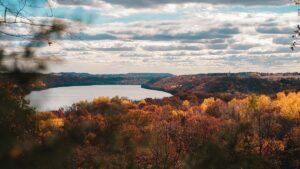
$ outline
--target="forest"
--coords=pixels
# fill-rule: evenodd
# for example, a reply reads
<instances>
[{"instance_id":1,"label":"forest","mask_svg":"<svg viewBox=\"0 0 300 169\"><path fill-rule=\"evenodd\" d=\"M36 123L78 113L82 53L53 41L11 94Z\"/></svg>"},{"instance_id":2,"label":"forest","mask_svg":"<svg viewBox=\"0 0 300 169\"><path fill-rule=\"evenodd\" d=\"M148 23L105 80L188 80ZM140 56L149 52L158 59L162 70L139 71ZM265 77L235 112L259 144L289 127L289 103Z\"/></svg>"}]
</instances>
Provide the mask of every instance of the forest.
<instances>
[{"instance_id":1,"label":"forest","mask_svg":"<svg viewBox=\"0 0 300 169\"><path fill-rule=\"evenodd\" d=\"M196 103L197 100L202 98L217 97L227 101L229 101L235 98L242 98L252 94L258 94L256 95L264 94L271 97L275 97L277 93L282 91L291 92L296 92L300 90L300 77L299 73L270 73L248 72L243 73L222 73L206 74L184 75L162 78L154 81L150 81L144 84L143 83L143 87L153 89L165 91L174 94L172 95L180 96L181 99L195 100Z\"/></svg>"},{"instance_id":2,"label":"forest","mask_svg":"<svg viewBox=\"0 0 300 169\"><path fill-rule=\"evenodd\" d=\"M182 100L177 96L161 99L147 99L135 102L124 98L116 98L99 97L90 102L84 101L77 103L65 110L61 109L57 111L36 113L20 95L16 95L12 85L2 86L0 101L1 113L0 128L2 135L0 150L0 163L3 168L18 168L29 169L42 167L51 169L58 168L101 168L109 169L128 168L161 169L165 168L192 169L208 168L217 169L238 169L242 168L251 169L279 168L286 169L295 169L300 167L300 129L299 125L300 119L300 92L277 92L275 99L265 95L250 95L241 99L235 98L227 102L213 97L201 100L197 103L186 100Z\"/></svg>"},{"instance_id":3,"label":"forest","mask_svg":"<svg viewBox=\"0 0 300 169\"><path fill-rule=\"evenodd\" d=\"M99 85L141 85L152 81L156 81L162 78L171 77L175 75L164 73L139 73L117 74L95 74L83 73L65 72L63 73L49 73L45 74L41 73L35 73L35 77L37 78L29 87L30 90L44 90L50 88L60 87L73 86L78 86ZM0 81L10 81L12 80L7 73L0 73ZM29 72L26 76L30 76Z\"/></svg>"}]
</instances>

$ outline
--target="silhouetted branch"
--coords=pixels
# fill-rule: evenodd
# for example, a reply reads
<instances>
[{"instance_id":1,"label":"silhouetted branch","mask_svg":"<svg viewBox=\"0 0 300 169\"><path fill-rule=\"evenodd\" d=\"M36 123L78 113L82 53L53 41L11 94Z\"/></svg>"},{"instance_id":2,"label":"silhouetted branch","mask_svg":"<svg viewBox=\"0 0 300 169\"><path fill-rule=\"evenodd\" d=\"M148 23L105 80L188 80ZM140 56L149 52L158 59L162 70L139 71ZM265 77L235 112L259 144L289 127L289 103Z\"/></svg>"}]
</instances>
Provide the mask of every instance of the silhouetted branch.
<instances>
[{"instance_id":1,"label":"silhouetted branch","mask_svg":"<svg viewBox=\"0 0 300 169\"><path fill-rule=\"evenodd\" d=\"M0 7L1 5L4 9L3 19L0 23L1 26L4 26L16 24L24 24L28 25L32 27L49 27L53 26L48 24L37 22L39 21L35 21L24 15L25 9L27 7L38 8L42 8L40 7L36 7L31 4L28 3L28 0L25 0L19 1L19 8L15 7L10 7L7 5L1 0L0 1ZM2 30L1 33L9 36L20 37L28 37L28 35L23 35L10 33ZM47 3L51 12L51 18L53 15L52 8L48 0L44 2ZM14 17L14 21L9 21L8 16L12 16Z\"/></svg>"}]
</instances>

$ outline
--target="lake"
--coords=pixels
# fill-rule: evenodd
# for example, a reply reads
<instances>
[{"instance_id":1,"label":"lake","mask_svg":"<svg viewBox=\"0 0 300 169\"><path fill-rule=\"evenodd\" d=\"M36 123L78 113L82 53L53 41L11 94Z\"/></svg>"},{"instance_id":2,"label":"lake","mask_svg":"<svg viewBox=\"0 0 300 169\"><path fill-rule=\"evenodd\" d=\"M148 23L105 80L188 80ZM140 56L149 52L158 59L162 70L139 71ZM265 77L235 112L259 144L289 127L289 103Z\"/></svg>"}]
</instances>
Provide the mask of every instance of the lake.
<instances>
[{"instance_id":1,"label":"lake","mask_svg":"<svg viewBox=\"0 0 300 169\"><path fill-rule=\"evenodd\" d=\"M31 106L35 107L39 111L46 111L57 110L60 108L66 108L74 103L85 100L91 101L95 98L102 96L106 96L111 98L117 96L122 97L126 97L131 100L140 100L148 98L160 98L173 96L170 94L165 92L159 91L154 90L144 89L139 85L97 85L95 86L81 86L65 87L53 88L45 90L39 91L34 91L29 94L25 98L30 101Z\"/></svg>"}]
</instances>

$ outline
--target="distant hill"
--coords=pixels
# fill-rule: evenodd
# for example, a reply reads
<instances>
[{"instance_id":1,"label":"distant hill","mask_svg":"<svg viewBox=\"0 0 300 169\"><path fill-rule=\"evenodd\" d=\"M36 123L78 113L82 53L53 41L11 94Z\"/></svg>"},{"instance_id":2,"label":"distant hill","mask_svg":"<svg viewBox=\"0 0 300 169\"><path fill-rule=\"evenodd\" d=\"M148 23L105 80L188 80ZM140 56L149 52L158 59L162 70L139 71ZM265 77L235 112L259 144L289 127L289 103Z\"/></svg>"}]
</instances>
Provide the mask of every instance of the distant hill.
<instances>
[{"instance_id":1,"label":"distant hill","mask_svg":"<svg viewBox=\"0 0 300 169\"><path fill-rule=\"evenodd\" d=\"M300 91L300 73L277 73L273 74L267 73L254 73L250 72L233 74L229 73L218 73L208 74L186 75L176 76L166 73L139 73L117 74L93 74L68 72L70 73L61 73L41 74L33 75L38 77L36 81L32 83L30 88L26 89L26 93L32 90L41 90L49 88L71 86L103 85L141 85L145 88L159 90L167 92L179 97L182 99L195 100L200 100L209 97L217 97L226 100L230 100L234 98L243 98L250 94L265 94L273 97L277 93L283 91ZM2 81L8 81L4 74L0 74L0 86Z\"/></svg>"},{"instance_id":2,"label":"distant hill","mask_svg":"<svg viewBox=\"0 0 300 169\"><path fill-rule=\"evenodd\" d=\"M264 94L272 96L281 91L300 91L300 73L280 73L276 74L262 73L241 73L233 74L219 73L217 74L209 74L187 75L177 76L160 79L155 81L151 81L143 85L144 89L145 88L160 90L168 92L180 97L183 99L193 99L193 97L198 99L210 97L217 97L225 100L229 100L233 98L240 98L250 94Z\"/></svg>"},{"instance_id":3,"label":"distant hill","mask_svg":"<svg viewBox=\"0 0 300 169\"><path fill-rule=\"evenodd\" d=\"M174 75L166 73L140 73L118 74L97 74L79 73L75 73L71 72L69 73L58 73L44 74L40 74L38 80L34 85L33 83L33 89L35 90L39 90L47 88L59 87L70 86L75 86L96 85L141 85L146 83L150 81L156 81L162 78L171 77L175 76Z\"/></svg>"}]
</instances>

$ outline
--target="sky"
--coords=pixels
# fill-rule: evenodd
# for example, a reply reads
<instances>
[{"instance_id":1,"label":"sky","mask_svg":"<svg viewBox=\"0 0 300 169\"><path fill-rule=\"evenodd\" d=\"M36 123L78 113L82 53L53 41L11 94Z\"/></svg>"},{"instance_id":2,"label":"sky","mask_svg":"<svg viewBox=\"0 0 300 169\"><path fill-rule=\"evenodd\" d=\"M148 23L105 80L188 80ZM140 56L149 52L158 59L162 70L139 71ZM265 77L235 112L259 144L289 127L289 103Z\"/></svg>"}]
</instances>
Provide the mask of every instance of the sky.
<instances>
[{"instance_id":1,"label":"sky","mask_svg":"<svg viewBox=\"0 0 300 169\"><path fill-rule=\"evenodd\" d=\"M54 41L53 45L41 47L38 51L40 57L52 56L61 59L61 63L50 63L49 72L82 72L106 74L137 72L160 72L178 74L217 73L218 72L300 72L300 56L298 47L293 53L290 49L291 37L300 20L297 15L297 6L293 5L290 0L150 0L52 0L48 2L44 0L29 0L23 14L35 20L54 18L65 20L69 24L68 33L62 39ZM26 43L25 39L5 38L0 36L0 45L15 50ZM19 8L17 1L23 2L25 0L0 0L4 4L12 8ZM24 34L29 28L24 25L20 24L8 30ZM0 14L4 10L0 8Z\"/></svg>"}]
</instances>

